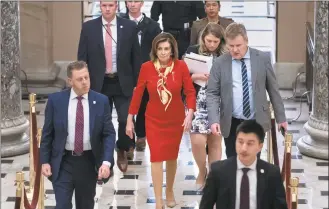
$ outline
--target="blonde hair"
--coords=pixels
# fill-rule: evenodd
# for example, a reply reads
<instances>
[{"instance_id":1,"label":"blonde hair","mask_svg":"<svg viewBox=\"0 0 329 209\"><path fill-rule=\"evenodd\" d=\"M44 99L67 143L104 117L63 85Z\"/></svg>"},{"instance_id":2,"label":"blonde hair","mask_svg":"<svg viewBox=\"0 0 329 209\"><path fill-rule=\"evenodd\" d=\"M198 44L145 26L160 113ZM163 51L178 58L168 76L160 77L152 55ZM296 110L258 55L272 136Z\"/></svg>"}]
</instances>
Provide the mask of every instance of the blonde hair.
<instances>
[{"instance_id":1,"label":"blonde hair","mask_svg":"<svg viewBox=\"0 0 329 209\"><path fill-rule=\"evenodd\" d=\"M177 43L174 37L169 33L164 32L159 34L153 39L152 44L152 48L150 54L150 58L153 63L158 59L157 54L157 49L159 44L164 42L168 42L170 44L171 48L171 57L173 62L177 60L178 58L178 48Z\"/></svg>"},{"instance_id":2,"label":"blonde hair","mask_svg":"<svg viewBox=\"0 0 329 209\"><path fill-rule=\"evenodd\" d=\"M248 40L247 33L246 29L244 25L240 23L232 22L234 23L229 24L226 29L225 32L225 39L234 39L238 36L241 35L246 41Z\"/></svg>"},{"instance_id":3,"label":"blonde hair","mask_svg":"<svg viewBox=\"0 0 329 209\"><path fill-rule=\"evenodd\" d=\"M215 52L217 56L219 56L223 54L227 51L225 44L224 34L224 30L222 26L221 26L217 23L209 22L202 32L200 37L199 40L199 46L200 44L199 50L199 54L209 55L210 54L205 44L205 37L210 34L214 36L219 39L220 39L220 43Z\"/></svg>"}]
</instances>

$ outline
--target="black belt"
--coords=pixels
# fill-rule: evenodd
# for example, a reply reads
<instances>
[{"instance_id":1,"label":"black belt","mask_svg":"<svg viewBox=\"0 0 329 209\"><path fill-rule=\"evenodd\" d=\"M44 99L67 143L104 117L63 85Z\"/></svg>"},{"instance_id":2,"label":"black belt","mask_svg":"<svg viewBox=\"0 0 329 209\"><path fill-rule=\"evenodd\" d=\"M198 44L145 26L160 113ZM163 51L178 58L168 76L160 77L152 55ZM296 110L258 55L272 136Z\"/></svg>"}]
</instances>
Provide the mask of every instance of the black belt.
<instances>
[{"instance_id":1,"label":"black belt","mask_svg":"<svg viewBox=\"0 0 329 209\"><path fill-rule=\"evenodd\" d=\"M110 78L116 78L118 76L117 73L108 73L110 74L105 74L105 77Z\"/></svg>"},{"instance_id":2,"label":"black belt","mask_svg":"<svg viewBox=\"0 0 329 209\"><path fill-rule=\"evenodd\" d=\"M92 154L92 150L88 150L84 151L81 153L77 153L71 150L65 150L65 154L71 156L81 156L89 154Z\"/></svg>"},{"instance_id":3,"label":"black belt","mask_svg":"<svg viewBox=\"0 0 329 209\"><path fill-rule=\"evenodd\" d=\"M232 120L239 121L241 123L246 120L243 119L240 119L238 118L232 117Z\"/></svg>"}]
</instances>

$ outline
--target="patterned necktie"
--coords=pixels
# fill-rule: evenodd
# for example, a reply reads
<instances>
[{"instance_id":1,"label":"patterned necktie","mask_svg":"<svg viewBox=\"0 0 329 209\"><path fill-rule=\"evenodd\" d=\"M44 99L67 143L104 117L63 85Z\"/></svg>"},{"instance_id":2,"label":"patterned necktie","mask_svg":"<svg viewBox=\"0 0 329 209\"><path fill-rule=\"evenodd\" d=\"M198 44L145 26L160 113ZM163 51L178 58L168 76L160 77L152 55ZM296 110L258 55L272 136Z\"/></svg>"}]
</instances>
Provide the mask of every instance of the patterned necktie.
<instances>
[{"instance_id":1,"label":"patterned necktie","mask_svg":"<svg viewBox=\"0 0 329 209\"><path fill-rule=\"evenodd\" d=\"M83 97L82 96L78 96L77 99L78 100L76 114L75 134L74 152L78 154L81 154L83 151L83 141L84 123L84 118L82 102Z\"/></svg>"},{"instance_id":2,"label":"patterned necktie","mask_svg":"<svg viewBox=\"0 0 329 209\"><path fill-rule=\"evenodd\" d=\"M108 74L112 72L112 40L111 35L112 37L111 27L110 29L111 24L109 22L107 25L106 23L105 40L105 48L106 66L106 74Z\"/></svg>"},{"instance_id":3,"label":"patterned necktie","mask_svg":"<svg viewBox=\"0 0 329 209\"><path fill-rule=\"evenodd\" d=\"M250 207L250 203L249 186L249 179L247 173L250 169L251 168L242 168L243 174L241 182L240 193L240 209L249 209Z\"/></svg>"},{"instance_id":4,"label":"patterned necktie","mask_svg":"<svg viewBox=\"0 0 329 209\"><path fill-rule=\"evenodd\" d=\"M243 114L247 119L249 118L251 114L250 109L249 89L248 81L247 68L243 57L241 60L240 60L242 64L241 67L242 78L243 94Z\"/></svg>"}]
</instances>

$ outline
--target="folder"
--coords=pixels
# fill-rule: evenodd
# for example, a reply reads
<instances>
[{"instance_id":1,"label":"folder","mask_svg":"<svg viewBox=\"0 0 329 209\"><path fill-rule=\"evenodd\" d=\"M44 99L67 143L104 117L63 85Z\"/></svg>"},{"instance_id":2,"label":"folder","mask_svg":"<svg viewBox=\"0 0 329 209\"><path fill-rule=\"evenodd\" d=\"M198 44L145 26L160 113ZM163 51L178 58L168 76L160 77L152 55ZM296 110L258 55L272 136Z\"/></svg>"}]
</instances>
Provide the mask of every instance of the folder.
<instances>
[{"instance_id":1,"label":"folder","mask_svg":"<svg viewBox=\"0 0 329 209\"><path fill-rule=\"evenodd\" d=\"M190 53L185 55L184 60L187 65L190 72L190 73L205 74L209 74L212 66L213 61L213 57L211 56L206 56L193 53ZM205 81L197 80L193 82L203 87L207 84L206 83Z\"/></svg>"}]
</instances>

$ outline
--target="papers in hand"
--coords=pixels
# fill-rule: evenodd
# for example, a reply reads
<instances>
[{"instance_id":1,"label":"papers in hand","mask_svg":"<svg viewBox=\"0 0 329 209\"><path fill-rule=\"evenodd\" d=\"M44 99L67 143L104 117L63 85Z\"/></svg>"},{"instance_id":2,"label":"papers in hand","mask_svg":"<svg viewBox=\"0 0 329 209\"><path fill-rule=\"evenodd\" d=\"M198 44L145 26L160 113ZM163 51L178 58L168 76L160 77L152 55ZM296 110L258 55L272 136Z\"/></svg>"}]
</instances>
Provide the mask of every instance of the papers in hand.
<instances>
[{"instance_id":1,"label":"papers in hand","mask_svg":"<svg viewBox=\"0 0 329 209\"><path fill-rule=\"evenodd\" d=\"M190 73L201 74L209 74L212 66L213 58L212 56L205 56L193 53L191 53L185 55L184 60L187 65L189 69ZM199 80L195 80L194 83L204 87L206 85L206 81Z\"/></svg>"}]
</instances>

